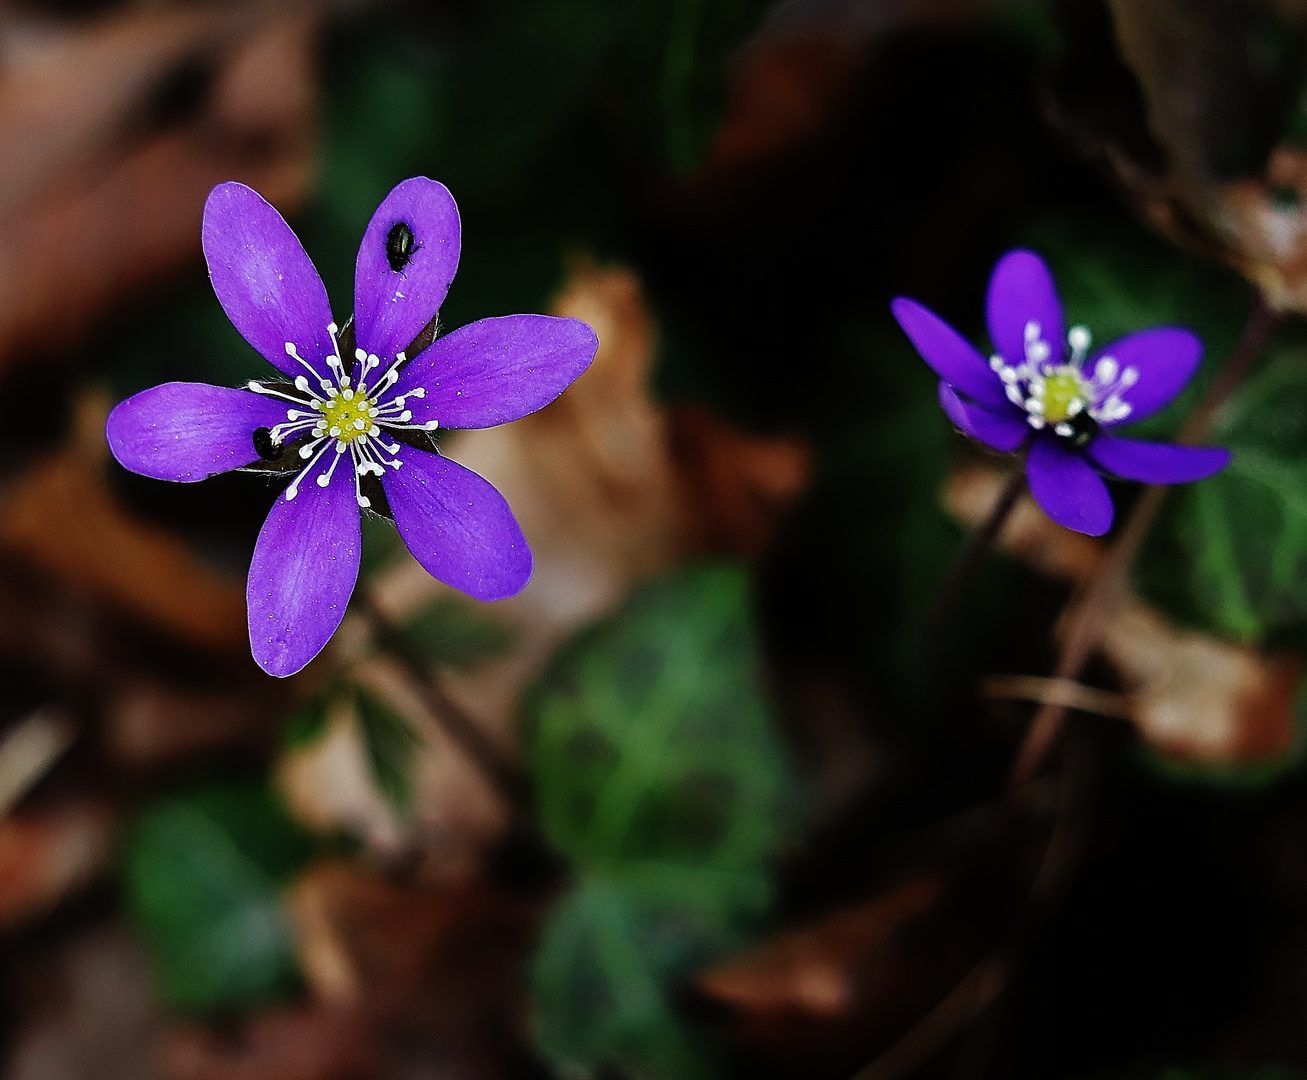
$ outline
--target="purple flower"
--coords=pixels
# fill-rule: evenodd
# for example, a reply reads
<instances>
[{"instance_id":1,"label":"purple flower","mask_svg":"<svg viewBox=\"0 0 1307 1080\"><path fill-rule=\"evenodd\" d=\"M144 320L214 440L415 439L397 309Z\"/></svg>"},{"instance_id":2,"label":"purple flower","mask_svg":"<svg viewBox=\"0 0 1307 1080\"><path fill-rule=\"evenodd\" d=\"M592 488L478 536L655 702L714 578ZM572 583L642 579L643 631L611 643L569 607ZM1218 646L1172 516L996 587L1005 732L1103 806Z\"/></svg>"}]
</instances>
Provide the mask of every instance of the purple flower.
<instances>
[{"instance_id":1,"label":"purple flower","mask_svg":"<svg viewBox=\"0 0 1307 1080\"><path fill-rule=\"evenodd\" d=\"M179 381L151 388L121 403L108 417L106 432L111 451L125 468L158 479L191 482L239 468L294 476L259 533L248 577L248 620L253 657L268 673L283 677L298 671L322 649L340 624L358 576L361 540L360 508L389 515L415 558L436 578L485 602L517 594L531 577L532 554L506 501L485 479L438 454L430 433L438 427L481 428L516 420L553 400L590 364L598 344L593 330L580 320L526 314L485 319L435 338L436 315L455 272L460 254L460 220L451 194L438 182L420 176L400 183L379 206L366 230L356 261L354 317L339 328L332 316L325 288L299 241L275 209L253 190L234 181L214 188L203 211L202 242L216 295L234 326L282 376L235 389Z\"/></svg>"},{"instance_id":2,"label":"purple flower","mask_svg":"<svg viewBox=\"0 0 1307 1080\"><path fill-rule=\"evenodd\" d=\"M1117 426L1149 417L1173 400L1192 377L1201 356L1201 343L1193 333L1176 327L1158 327L1134 332L1098 351L1091 351L1091 334L1081 325L1064 332L1063 310L1048 266L1033 252L1018 250L1007 253L994 268L987 294L987 325L996 351L989 361L943 320L913 300L898 297L891 305L894 316L930 367L940 376L939 398L946 415L966 435L1005 453L1027 447L1026 472L1031 494L1049 517L1065 527L1091 535L1102 535L1112 526L1113 506L1100 472L1122 479L1165 484L1201 480L1223 469L1231 457L1226 449L1128 440L1111 433Z\"/></svg>"}]
</instances>

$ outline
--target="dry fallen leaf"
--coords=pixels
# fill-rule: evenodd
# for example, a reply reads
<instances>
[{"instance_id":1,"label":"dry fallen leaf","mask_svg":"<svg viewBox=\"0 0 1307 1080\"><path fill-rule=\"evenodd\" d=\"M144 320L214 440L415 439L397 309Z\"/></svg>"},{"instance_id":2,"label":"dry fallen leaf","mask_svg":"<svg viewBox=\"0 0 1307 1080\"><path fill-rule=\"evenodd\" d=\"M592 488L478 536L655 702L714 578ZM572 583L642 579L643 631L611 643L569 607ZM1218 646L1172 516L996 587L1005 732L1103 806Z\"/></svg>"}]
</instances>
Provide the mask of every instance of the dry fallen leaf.
<instances>
[{"instance_id":1,"label":"dry fallen leaf","mask_svg":"<svg viewBox=\"0 0 1307 1080\"><path fill-rule=\"evenodd\" d=\"M312 866L288 891L288 901L296 929L300 964L314 997L329 1006L361 1010L375 1020L421 1017L435 1029L458 1029L475 1017L515 1015L522 986L520 969L532 945L537 915L532 908L478 882L455 885L389 878L354 864L329 862Z\"/></svg>"},{"instance_id":2,"label":"dry fallen leaf","mask_svg":"<svg viewBox=\"0 0 1307 1080\"><path fill-rule=\"evenodd\" d=\"M951 889L942 877L925 875L908 878L870 901L833 912L780 935L699 974L693 990L723 1013L722 1031L750 1062L797 1070L797 1074L846 1075L895 1045L927 1015L949 1003L954 1022L970 1020L1002 983L990 964L976 963L985 953L984 911L950 902ZM939 1049L938 1041L913 1050L919 1065Z\"/></svg>"},{"instance_id":3,"label":"dry fallen leaf","mask_svg":"<svg viewBox=\"0 0 1307 1080\"><path fill-rule=\"evenodd\" d=\"M211 752L221 747L264 746L274 734L285 702L279 687L266 684L240 689L227 687L171 685L156 678L136 676L119 679L106 690L100 724L104 748L116 764L133 768L157 767Z\"/></svg>"},{"instance_id":4,"label":"dry fallen leaf","mask_svg":"<svg viewBox=\"0 0 1307 1080\"><path fill-rule=\"evenodd\" d=\"M697 406L680 406L671 411L672 444L689 507L696 549L723 551L755 560L765 554L782 518L808 486L813 462L811 446L796 437L763 438L744 435Z\"/></svg>"},{"instance_id":5,"label":"dry fallen leaf","mask_svg":"<svg viewBox=\"0 0 1307 1080\"><path fill-rule=\"evenodd\" d=\"M12 1024L0 1070L7 1080L152 1080L157 1074L153 1060L162 1023L149 961L139 941L125 924L97 922L57 941L44 943L11 967L8 989L14 992L7 1020Z\"/></svg>"},{"instance_id":6,"label":"dry fallen leaf","mask_svg":"<svg viewBox=\"0 0 1307 1080\"><path fill-rule=\"evenodd\" d=\"M45 913L71 892L83 886L108 867L114 818L106 808L83 800L54 807L12 814L0 821L0 929Z\"/></svg>"},{"instance_id":7,"label":"dry fallen leaf","mask_svg":"<svg viewBox=\"0 0 1307 1080\"><path fill-rule=\"evenodd\" d=\"M223 576L200 561L182 541L170 533L135 519L120 506L105 482L103 425L109 403L103 394L89 393L79 401L72 445L45 458L13 481L0 510L0 548L15 558L100 601L127 612L159 630L205 648L227 651L244 650L247 639L244 591L239 580Z\"/></svg>"},{"instance_id":8,"label":"dry fallen leaf","mask_svg":"<svg viewBox=\"0 0 1307 1080\"><path fill-rule=\"evenodd\" d=\"M715 1001L748 1011L756 1022L793 1012L818 1018L833 1018L849 1014L869 988L864 985L864 970L877 954L892 948L904 925L931 910L940 898L941 884L935 879L914 880L869 903L828 915L812 925L787 932L742 956L709 969L697 978L697 987Z\"/></svg>"},{"instance_id":9,"label":"dry fallen leaf","mask_svg":"<svg viewBox=\"0 0 1307 1080\"><path fill-rule=\"evenodd\" d=\"M125 294L199 254L199 224L204 199L215 184L238 177L282 207L303 198L312 176L316 103L315 26L320 5L305 2L226 5L156 4L126 6L97 19L54 21L0 14L0 218L0 367L24 351L46 352L76 342Z\"/></svg>"},{"instance_id":10,"label":"dry fallen leaf","mask_svg":"<svg viewBox=\"0 0 1307 1080\"><path fill-rule=\"evenodd\" d=\"M367 1080L378 1075L381 1060L372 1034L352 1011L329 1008L302 1007L272 1010L240 1020L235 1031L217 1031L198 1025L177 1026L166 1034L159 1057L162 1080Z\"/></svg>"},{"instance_id":11,"label":"dry fallen leaf","mask_svg":"<svg viewBox=\"0 0 1307 1080\"><path fill-rule=\"evenodd\" d=\"M1165 754L1187 761L1215 764L1239 764L1276 759L1293 748L1298 732L1293 702L1301 663L1291 655L1265 656L1251 649L1178 628L1137 600L1129 600L1110 620L1102 647L1135 699L1134 719L1144 737Z\"/></svg>"}]
</instances>

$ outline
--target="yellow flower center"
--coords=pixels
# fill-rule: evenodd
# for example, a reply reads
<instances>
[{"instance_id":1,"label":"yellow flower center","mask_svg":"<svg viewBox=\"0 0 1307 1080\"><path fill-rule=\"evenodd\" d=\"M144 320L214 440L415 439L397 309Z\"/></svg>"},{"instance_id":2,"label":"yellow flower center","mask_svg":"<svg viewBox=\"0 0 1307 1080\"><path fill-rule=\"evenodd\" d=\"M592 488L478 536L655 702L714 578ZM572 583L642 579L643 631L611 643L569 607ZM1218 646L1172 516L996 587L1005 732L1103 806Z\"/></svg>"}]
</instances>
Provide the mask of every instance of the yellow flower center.
<instances>
[{"instance_id":1,"label":"yellow flower center","mask_svg":"<svg viewBox=\"0 0 1307 1080\"><path fill-rule=\"evenodd\" d=\"M373 425L372 414L375 405L368 396L346 390L322 403L321 409L328 434L346 445L366 434Z\"/></svg>"},{"instance_id":2,"label":"yellow flower center","mask_svg":"<svg viewBox=\"0 0 1307 1080\"><path fill-rule=\"evenodd\" d=\"M1069 419L1081 412L1092 398L1089 388L1077 370L1065 365L1045 377L1042 398L1044 420L1053 425Z\"/></svg>"}]
</instances>

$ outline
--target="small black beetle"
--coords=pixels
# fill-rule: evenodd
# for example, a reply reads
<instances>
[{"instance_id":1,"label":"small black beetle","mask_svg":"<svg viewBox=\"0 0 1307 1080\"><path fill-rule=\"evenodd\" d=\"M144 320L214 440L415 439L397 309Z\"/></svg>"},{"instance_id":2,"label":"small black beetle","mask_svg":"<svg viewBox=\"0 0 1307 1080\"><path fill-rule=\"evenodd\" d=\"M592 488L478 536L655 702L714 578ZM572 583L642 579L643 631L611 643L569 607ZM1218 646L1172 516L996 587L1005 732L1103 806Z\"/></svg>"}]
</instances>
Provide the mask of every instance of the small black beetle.
<instances>
[{"instance_id":1,"label":"small black beetle","mask_svg":"<svg viewBox=\"0 0 1307 1080\"><path fill-rule=\"evenodd\" d=\"M415 252L415 235L408 224L402 221L394 224L387 235L386 246L386 255L391 271L398 273L410 262Z\"/></svg>"}]
</instances>

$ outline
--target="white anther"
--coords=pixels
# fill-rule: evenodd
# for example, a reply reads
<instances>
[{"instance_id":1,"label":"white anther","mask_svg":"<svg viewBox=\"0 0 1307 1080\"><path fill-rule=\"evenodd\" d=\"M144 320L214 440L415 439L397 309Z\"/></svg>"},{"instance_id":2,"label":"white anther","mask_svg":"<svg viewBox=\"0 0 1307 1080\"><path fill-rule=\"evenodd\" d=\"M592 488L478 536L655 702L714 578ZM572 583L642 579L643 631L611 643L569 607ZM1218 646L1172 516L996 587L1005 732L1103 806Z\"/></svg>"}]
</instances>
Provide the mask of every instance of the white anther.
<instances>
[{"instance_id":1,"label":"white anther","mask_svg":"<svg viewBox=\"0 0 1307 1080\"><path fill-rule=\"evenodd\" d=\"M1068 330L1067 337L1068 343L1074 353L1084 353L1090 346L1092 342L1092 335L1088 328L1082 325L1074 325Z\"/></svg>"},{"instance_id":2,"label":"white anther","mask_svg":"<svg viewBox=\"0 0 1307 1080\"><path fill-rule=\"evenodd\" d=\"M1039 323L1032 320L1026 323L1024 329L1024 338L1027 343L1032 343L1040 339L1041 333L1041 327Z\"/></svg>"},{"instance_id":3,"label":"white anther","mask_svg":"<svg viewBox=\"0 0 1307 1080\"><path fill-rule=\"evenodd\" d=\"M361 348L356 348L355 353L355 360L361 362L367 359L367 354L365 350Z\"/></svg>"},{"instance_id":4,"label":"white anther","mask_svg":"<svg viewBox=\"0 0 1307 1080\"><path fill-rule=\"evenodd\" d=\"M1013 383L1010 383L1005 386L1005 392L1007 397L1013 404L1024 407L1024 397L1019 386Z\"/></svg>"},{"instance_id":5,"label":"white anther","mask_svg":"<svg viewBox=\"0 0 1307 1080\"><path fill-rule=\"evenodd\" d=\"M1116 379L1119 368L1118 362L1112 356L1102 356L1095 366L1095 380L1102 385L1106 386Z\"/></svg>"},{"instance_id":6,"label":"white anther","mask_svg":"<svg viewBox=\"0 0 1307 1080\"><path fill-rule=\"evenodd\" d=\"M1085 407L1085 403L1083 399L1077 397L1071 399L1067 406L1067 412L1068 416L1073 417L1082 412Z\"/></svg>"},{"instance_id":7,"label":"white anther","mask_svg":"<svg viewBox=\"0 0 1307 1080\"><path fill-rule=\"evenodd\" d=\"M1134 368L1126 368L1122 373L1120 379L1120 384L1123 388L1127 388L1131 387L1137 383L1139 376L1138 370Z\"/></svg>"},{"instance_id":8,"label":"white anther","mask_svg":"<svg viewBox=\"0 0 1307 1080\"><path fill-rule=\"evenodd\" d=\"M1055 425L1053 430L1058 435L1065 438L1074 434L1074 430L1070 424L1062 422Z\"/></svg>"},{"instance_id":9,"label":"white anther","mask_svg":"<svg viewBox=\"0 0 1307 1080\"><path fill-rule=\"evenodd\" d=\"M1028 416L1027 417L1027 422L1034 430L1040 430L1045 426L1045 422L1042 417L1033 414Z\"/></svg>"}]
</instances>

